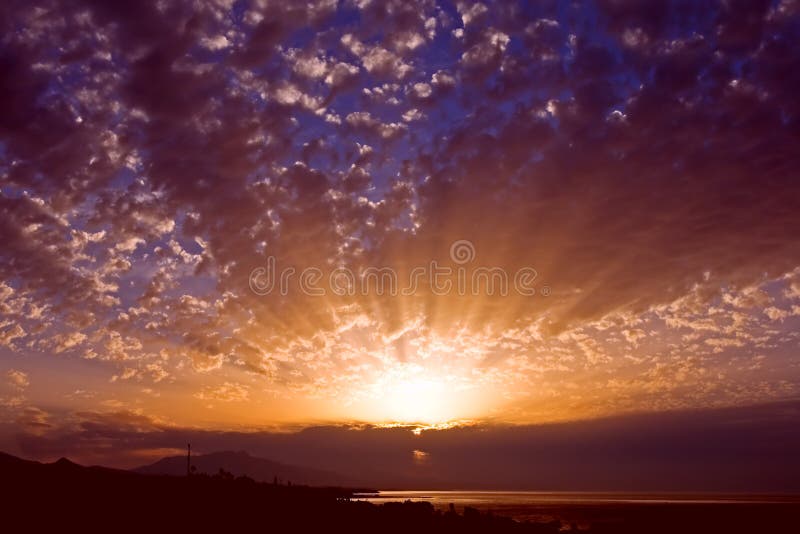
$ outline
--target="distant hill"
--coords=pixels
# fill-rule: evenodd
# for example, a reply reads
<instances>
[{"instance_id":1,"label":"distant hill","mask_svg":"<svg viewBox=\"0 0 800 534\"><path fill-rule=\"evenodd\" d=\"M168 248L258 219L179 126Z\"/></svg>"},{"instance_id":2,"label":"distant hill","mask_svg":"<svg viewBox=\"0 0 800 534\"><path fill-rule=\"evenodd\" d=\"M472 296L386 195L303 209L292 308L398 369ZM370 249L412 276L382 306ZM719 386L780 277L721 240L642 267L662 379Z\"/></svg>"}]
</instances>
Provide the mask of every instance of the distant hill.
<instances>
[{"instance_id":1,"label":"distant hill","mask_svg":"<svg viewBox=\"0 0 800 534\"><path fill-rule=\"evenodd\" d=\"M20 458L0 451L0 473L5 476L12 477L21 474L28 476L71 476L77 473L83 475L102 477L106 476L121 477L135 476L131 472L124 470L100 466L84 466L77 464L66 458L61 458L53 463L44 463Z\"/></svg>"},{"instance_id":2,"label":"distant hill","mask_svg":"<svg viewBox=\"0 0 800 534\"><path fill-rule=\"evenodd\" d=\"M247 476L257 481L272 482L276 477L284 484L290 481L294 484L301 484L315 486L353 486L357 485L351 478L334 472L299 466L284 464L265 459L252 456L245 452L224 451L200 455L192 455L191 461L197 473L216 474L222 469L236 476ZM136 468L132 470L137 473L155 475L171 475L180 476L186 474L186 456L171 456L162 459L154 463Z\"/></svg>"}]
</instances>

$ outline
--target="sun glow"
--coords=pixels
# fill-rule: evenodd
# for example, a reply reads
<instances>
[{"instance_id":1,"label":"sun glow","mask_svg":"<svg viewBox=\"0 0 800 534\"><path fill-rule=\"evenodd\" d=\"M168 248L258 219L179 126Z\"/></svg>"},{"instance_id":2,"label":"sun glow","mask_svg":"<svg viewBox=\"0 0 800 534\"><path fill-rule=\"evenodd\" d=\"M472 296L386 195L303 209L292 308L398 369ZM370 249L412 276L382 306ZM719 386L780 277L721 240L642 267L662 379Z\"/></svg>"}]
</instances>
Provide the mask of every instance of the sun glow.
<instances>
[{"instance_id":1,"label":"sun glow","mask_svg":"<svg viewBox=\"0 0 800 534\"><path fill-rule=\"evenodd\" d=\"M387 420L395 422L433 426L446 423L463 415L464 406L459 406L459 397L445 381L433 378L416 377L398 381L387 388L384 396L380 403L382 412Z\"/></svg>"}]
</instances>

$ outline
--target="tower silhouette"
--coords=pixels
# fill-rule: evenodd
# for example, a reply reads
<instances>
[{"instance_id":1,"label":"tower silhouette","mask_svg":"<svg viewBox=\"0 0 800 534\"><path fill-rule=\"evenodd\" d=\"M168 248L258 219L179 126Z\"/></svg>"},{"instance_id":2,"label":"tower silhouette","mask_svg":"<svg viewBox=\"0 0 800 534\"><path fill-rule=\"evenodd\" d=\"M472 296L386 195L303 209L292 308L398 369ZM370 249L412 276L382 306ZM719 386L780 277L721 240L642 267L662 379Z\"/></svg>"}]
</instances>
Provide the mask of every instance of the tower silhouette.
<instances>
[{"instance_id":1,"label":"tower silhouette","mask_svg":"<svg viewBox=\"0 0 800 534\"><path fill-rule=\"evenodd\" d=\"M191 475L191 445L189 442L187 445L187 477Z\"/></svg>"}]
</instances>

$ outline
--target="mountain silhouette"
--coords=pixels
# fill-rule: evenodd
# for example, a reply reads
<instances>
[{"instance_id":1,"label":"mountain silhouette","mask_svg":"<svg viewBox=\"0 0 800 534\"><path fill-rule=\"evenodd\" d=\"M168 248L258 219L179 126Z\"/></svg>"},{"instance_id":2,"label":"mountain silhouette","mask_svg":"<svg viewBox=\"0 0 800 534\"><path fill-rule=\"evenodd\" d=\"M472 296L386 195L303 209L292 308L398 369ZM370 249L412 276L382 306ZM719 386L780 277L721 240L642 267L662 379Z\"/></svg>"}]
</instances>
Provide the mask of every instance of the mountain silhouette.
<instances>
[{"instance_id":1,"label":"mountain silhouette","mask_svg":"<svg viewBox=\"0 0 800 534\"><path fill-rule=\"evenodd\" d=\"M335 472L300 466L279 463L266 459L252 456L243 451L224 451L200 455L192 455L191 462L195 469L195 473L215 474L223 470L235 476L246 476L260 482L272 482L276 479L283 484L289 483L316 486L356 486L355 481L350 477ZM166 457L154 463L131 470L140 474L181 476L186 474L186 455Z\"/></svg>"}]
</instances>

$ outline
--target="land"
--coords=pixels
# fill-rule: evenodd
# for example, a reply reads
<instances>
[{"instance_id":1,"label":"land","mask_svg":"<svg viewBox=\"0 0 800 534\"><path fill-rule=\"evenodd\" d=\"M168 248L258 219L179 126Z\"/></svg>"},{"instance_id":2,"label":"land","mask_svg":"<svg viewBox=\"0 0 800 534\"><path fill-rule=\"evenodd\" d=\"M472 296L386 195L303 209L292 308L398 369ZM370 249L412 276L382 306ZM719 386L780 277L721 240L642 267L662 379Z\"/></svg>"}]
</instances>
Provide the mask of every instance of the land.
<instances>
[{"instance_id":1,"label":"land","mask_svg":"<svg viewBox=\"0 0 800 534\"><path fill-rule=\"evenodd\" d=\"M216 475L221 469L235 476L246 476L260 482L277 482L281 484L290 483L311 486L357 487L359 483L348 476L341 473L282 463L252 456L243 451L223 451L191 456L192 469L198 474ZM187 464L186 455L165 457L153 463L133 469L137 473L153 475L169 475L180 476L186 474Z\"/></svg>"},{"instance_id":2,"label":"land","mask_svg":"<svg viewBox=\"0 0 800 534\"><path fill-rule=\"evenodd\" d=\"M741 532L767 534L795 532L800 518L800 506L796 503L767 503L710 505L617 505L602 507L559 505L541 511L554 520L535 522L519 522L492 513L466 508L458 513L454 510L436 510L430 503L410 501L378 505L353 499L364 488L317 487L260 482L222 470L214 475L200 474L189 476L151 475L99 467L84 467L63 459L49 464L29 461L0 453L0 482L2 486L4 517L25 531L75 530L88 531L141 530L151 532L269 532L286 531L297 532L412 533L430 532L554 533L573 530L590 533L726 533Z\"/></svg>"}]
</instances>

